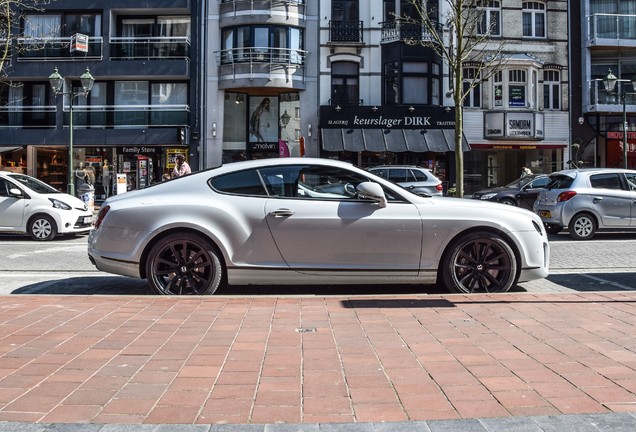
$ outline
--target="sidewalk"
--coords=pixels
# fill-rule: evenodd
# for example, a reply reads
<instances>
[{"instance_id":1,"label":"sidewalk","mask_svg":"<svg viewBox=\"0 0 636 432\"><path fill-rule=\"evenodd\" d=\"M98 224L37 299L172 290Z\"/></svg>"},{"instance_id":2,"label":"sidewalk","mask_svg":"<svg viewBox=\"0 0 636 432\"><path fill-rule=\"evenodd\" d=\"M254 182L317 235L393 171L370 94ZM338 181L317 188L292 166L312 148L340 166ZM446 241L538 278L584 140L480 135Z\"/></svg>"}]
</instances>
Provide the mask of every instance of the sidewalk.
<instances>
[{"instance_id":1,"label":"sidewalk","mask_svg":"<svg viewBox=\"0 0 636 432\"><path fill-rule=\"evenodd\" d=\"M185 431L250 430L388 430L518 430L523 423L523 430L598 430L604 424L613 428L599 430L635 430L636 419L626 412L636 412L636 292L545 294L379 296L366 298L312 297L223 297L193 298L93 296L18 295L0 296L0 423L0 431L43 430L50 424L95 423L80 430L181 430ZM143 428L125 429L124 424L149 424ZM80 429L57 425L56 431ZM580 427L563 427L563 421Z\"/></svg>"}]
</instances>

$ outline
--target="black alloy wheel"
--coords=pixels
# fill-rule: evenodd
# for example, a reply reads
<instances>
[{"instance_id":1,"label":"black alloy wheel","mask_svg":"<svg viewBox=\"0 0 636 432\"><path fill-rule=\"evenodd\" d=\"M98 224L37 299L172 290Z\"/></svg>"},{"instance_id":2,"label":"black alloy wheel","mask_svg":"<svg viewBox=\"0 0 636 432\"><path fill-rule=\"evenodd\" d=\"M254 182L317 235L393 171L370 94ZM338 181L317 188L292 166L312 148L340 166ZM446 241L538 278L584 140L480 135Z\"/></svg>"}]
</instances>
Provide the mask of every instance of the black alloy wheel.
<instances>
[{"instance_id":1,"label":"black alloy wheel","mask_svg":"<svg viewBox=\"0 0 636 432\"><path fill-rule=\"evenodd\" d=\"M517 275L517 262L513 251L506 241L499 235L488 232L475 232L460 238L452 244L442 263L441 272L441 278L446 288L451 292L466 293L496 293L507 292L515 283Z\"/></svg>"},{"instance_id":2,"label":"black alloy wheel","mask_svg":"<svg viewBox=\"0 0 636 432\"><path fill-rule=\"evenodd\" d=\"M146 274L150 287L160 294L165 295L211 295L220 287L224 278L224 268L221 263L220 254L209 242L191 234L173 234L160 240L150 251L146 264Z\"/></svg>"}]
</instances>

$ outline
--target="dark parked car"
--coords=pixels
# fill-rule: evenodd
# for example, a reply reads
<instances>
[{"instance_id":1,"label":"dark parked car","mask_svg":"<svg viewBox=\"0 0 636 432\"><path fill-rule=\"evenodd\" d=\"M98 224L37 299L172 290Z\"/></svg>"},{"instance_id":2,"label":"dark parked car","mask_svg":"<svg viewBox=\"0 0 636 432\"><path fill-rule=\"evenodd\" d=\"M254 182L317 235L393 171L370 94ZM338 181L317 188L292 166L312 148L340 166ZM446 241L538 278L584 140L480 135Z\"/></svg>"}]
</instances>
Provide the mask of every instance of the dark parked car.
<instances>
[{"instance_id":1,"label":"dark parked car","mask_svg":"<svg viewBox=\"0 0 636 432\"><path fill-rule=\"evenodd\" d=\"M508 205L516 206L528 209L532 209L533 204L540 190L546 186L550 180L547 174L533 174L518 179L504 186L494 188L484 189L476 192L472 195L472 199L488 200L497 202Z\"/></svg>"}]
</instances>

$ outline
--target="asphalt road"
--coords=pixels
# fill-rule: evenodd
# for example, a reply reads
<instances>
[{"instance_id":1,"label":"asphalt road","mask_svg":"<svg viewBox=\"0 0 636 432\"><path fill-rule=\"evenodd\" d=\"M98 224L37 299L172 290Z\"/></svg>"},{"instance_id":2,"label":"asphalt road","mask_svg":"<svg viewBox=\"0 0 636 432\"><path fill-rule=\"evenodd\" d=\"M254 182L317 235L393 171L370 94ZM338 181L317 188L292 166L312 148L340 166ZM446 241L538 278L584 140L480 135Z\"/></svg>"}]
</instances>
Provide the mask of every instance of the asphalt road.
<instances>
[{"instance_id":1,"label":"asphalt road","mask_svg":"<svg viewBox=\"0 0 636 432\"><path fill-rule=\"evenodd\" d=\"M2 235L0 239L0 294L59 294L82 295L149 295L154 293L148 289L145 281L111 275L97 271L88 260L86 249L86 236L57 239L51 242L35 242L24 236ZM513 292L543 292L636 290L636 233L598 234L593 240L584 242L572 240L566 233L551 236L551 274L547 279L519 284L513 288ZM437 294L446 292L433 285L413 286L408 285L368 286L290 286L286 287L272 286L259 287L245 286L234 286L216 294L223 295L370 295L393 294Z\"/></svg>"}]
</instances>

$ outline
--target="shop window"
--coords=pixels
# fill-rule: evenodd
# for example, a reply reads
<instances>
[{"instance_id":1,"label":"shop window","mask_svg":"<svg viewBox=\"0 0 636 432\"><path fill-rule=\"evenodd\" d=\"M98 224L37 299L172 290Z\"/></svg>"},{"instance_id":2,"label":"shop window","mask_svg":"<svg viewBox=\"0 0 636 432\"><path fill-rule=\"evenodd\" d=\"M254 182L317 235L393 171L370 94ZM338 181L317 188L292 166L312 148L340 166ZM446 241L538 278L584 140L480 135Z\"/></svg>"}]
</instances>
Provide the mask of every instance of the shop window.
<instances>
[{"instance_id":1,"label":"shop window","mask_svg":"<svg viewBox=\"0 0 636 432\"><path fill-rule=\"evenodd\" d=\"M523 2L522 6L523 12L522 11L523 23L523 37L542 38L546 38L546 15L545 6L544 2L530 1L527 2Z\"/></svg>"},{"instance_id":2,"label":"shop window","mask_svg":"<svg viewBox=\"0 0 636 432\"><path fill-rule=\"evenodd\" d=\"M352 62L334 62L331 66L331 90L332 96L331 101L331 105L360 105L359 92L359 67L358 63Z\"/></svg>"},{"instance_id":3,"label":"shop window","mask_svg":"<svg viewBox=\"0 0 636 432\"><path fill-rule=\"evenodd\" d=\"M486 1L482 11L481 20L478 24L478 34L494 36L501 36L501 6L500 1Z\"/></svg>"},{"instance_id":4,"label":"shop window","mask_svg":"<svg viewBox=\"0 0 636 432\"><path fill-rule=\"evenodd\" d=\"M561 107L561 94L560 89L561 85L560 80L560 72L556 70L545 70L543 73L543 108L547 110L559 110Z\"/></svg>"}]
</instances>

